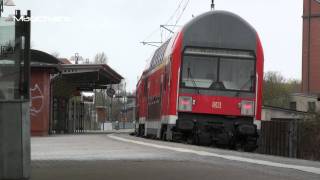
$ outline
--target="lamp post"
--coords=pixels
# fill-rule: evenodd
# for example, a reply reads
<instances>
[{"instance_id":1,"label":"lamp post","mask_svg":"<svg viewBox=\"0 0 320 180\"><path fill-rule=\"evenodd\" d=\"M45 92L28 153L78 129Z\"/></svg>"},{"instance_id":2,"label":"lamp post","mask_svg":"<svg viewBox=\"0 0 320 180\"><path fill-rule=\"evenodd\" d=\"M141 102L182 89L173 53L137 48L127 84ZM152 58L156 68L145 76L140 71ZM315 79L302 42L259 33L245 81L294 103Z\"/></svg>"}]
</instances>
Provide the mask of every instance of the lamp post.
<instances>
[{"instance_id":1,"label":"lamp post","mask_svg":"<svg viewBox=\"0 0 320 180\"><path fill-rule=\"evenodd\" d=\"M1 18L1 13L2 13L4 9L2 8L5 6L12 6L10 7L15 6L15 4L13 0L0 0L0 16Z\"/></svg>"}]
</instances>

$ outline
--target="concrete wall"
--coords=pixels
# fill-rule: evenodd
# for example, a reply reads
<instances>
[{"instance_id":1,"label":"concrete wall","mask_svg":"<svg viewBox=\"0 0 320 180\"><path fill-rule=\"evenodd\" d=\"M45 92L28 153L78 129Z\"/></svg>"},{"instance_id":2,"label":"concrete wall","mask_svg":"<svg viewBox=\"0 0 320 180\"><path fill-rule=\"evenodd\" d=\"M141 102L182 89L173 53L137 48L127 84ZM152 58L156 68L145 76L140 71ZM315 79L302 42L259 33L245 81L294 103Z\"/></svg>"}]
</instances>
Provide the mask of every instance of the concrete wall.
<instances>
[{"instance_id":1,"label":"concrete wall","mask_svg":"<svg viewBox=\"0 0 320 180\"><path fill-rule=\"evenodd\" d=\"M316 112L320 111L320 103L317 99L317 96L304 95L302 94L300 95L292 95L291 98L291 102L296 102L296 110L299 111L308 112L309 108L308 103L310 102L314 102L316 106Z\"/></svg>"},{"instance_id":2,"label":"concrete wall","mask_svg":"<svg viewBox=\"0 0 320 180\"><path fill-rule=\"evenodd\" d=\"M0 179L26 179L30 177L30 166L31 162L30 157L30 127L29 102L18 102L0 102Z\"/></svg>"},{"instance_id":3,"label":"concrete wall","mask_svg":"<svg viewBox=\"0 0 320 180\"><path fill-rule=\"evenodd\" d=\"M262 120L267 121L269 121L273 119L303 119L305 115L305 113L303 113L295 111L288 110L279 108L267 107L263 107L262 112Z\"/></svg>"},{"instance_id":4,"label":"concrete wall","mask_svg":"<svg viewBox=\"0 0 320 180\"><path fill-rule=\"evenodd\" d=\"M31 132L32 136L44 136L48 135L49 130L50 110L50 75L48 70L43 69L32 69L31 76L31 85L30 89L31 95L31 107L30 111L31 121Z\"/></svg>"}]
</instances>

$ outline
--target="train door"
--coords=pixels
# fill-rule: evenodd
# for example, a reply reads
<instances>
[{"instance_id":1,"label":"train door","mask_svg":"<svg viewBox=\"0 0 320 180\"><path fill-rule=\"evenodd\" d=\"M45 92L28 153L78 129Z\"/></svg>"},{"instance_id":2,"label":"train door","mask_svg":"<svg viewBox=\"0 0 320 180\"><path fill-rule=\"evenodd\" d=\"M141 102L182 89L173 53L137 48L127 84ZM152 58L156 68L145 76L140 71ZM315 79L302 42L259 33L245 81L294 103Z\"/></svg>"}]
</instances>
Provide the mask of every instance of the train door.
<instances>
[{"instance_id":1,"label":"train door","mask_svg":"<svg viewBox=\"0 0 320 180\"><path fill-rule=\"evenodd\" d=\"M149 77L148 86L148 98L147 96L148 102L148 108L147 125L146 123L148 133L147 131L148 136L157 137L161 136L160 135L161 121L161 107L162 87L162 83L163 83L161 79L162 75L161 71L158 71L151 76Z\"/></svg>"},{"instance_id":2,"label":"train door","mask_svg":"<svg viewBox=\"0 0 320 180\"><path fill-rule=\"evenodd\" d=\"M148 77L146 77L146 78L142 80L141 98L141 111L139 117L139 123L138 132L138 136L146 136L146 121L148 118L148 84Z\"/></svg>"}]
</instances>

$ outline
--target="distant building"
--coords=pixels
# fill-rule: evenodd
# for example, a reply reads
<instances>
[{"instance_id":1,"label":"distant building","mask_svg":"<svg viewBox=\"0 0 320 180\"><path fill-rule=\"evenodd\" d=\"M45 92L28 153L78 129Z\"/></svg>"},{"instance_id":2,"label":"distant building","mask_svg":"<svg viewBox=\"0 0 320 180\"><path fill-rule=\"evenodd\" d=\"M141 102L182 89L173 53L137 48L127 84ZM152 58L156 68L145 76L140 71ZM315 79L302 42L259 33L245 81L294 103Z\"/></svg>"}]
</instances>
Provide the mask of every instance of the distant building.
<instances>
[{"instance_id":1,"label":"distant building","mask_svg":"<svg viewBox=\"0 0 320 180\"><path fill-rule=\"evenodd\" d=\"M310 95L302 93L295 93L291 95L290 109L305 112L320 112L320 104L319 97L316 95Z\"/></svg>"},{"instance_id":2,"label":"distant building","mask_svg":"<svg viewBox=\"0 0 320 180\"><path fill-rule=\"evenodd\" d=\"M303 40L302 75L302 92L309 94L313 93L320 94L320 0L304 0L303 21Z\"/></svg>"},{"instance_id":3,"label":"distant building","mask_svg":"<svg viewBox=\"0 0 320 180\"><path fill-rule=\"evenodd\" d=\"M268 106L263 106L262 111L262 119L263 121L278 120L285 119L283 120L294 119L303 119L310 113L294 110L288 109L276 107Z\"/></svg>"},{"instance_id":4,"label":"distant building","mask_svg":"<svg viewBox=\"0 0 320 180\"><path fill-rule=\"evenodd\" d=\"M291 96L291 100L289 105L289 109L276 107L268 106L263 106L262 113L262 120L268 121L271 120L292 119L303 119L307 116L310 115L315 112L320 112L320 104L319 97L316 95L310 95L303 93L294 93L289 96Z\"/></svg>"}]
</instances>

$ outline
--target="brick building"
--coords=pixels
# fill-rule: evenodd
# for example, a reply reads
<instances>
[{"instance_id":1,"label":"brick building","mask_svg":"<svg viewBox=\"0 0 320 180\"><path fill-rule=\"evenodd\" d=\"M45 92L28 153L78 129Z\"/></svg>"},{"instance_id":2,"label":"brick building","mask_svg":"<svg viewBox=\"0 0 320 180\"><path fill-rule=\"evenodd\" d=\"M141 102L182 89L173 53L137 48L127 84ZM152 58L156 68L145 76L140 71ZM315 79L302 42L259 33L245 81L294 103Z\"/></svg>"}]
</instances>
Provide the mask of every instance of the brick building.
<instances>
[{"instance_id":1,"label":"brick building","mask_svg":"<svg viewBox=\"0 0 320 180\"><path fill-rule=\"evenodd\" d=\"M303 19L303 45L302 78L302 92L308 94L320 94L320 0L304 0Z\"/></svg>"}]
</instances>

